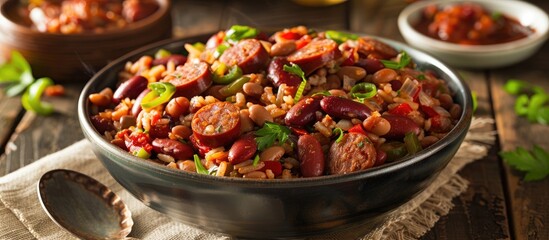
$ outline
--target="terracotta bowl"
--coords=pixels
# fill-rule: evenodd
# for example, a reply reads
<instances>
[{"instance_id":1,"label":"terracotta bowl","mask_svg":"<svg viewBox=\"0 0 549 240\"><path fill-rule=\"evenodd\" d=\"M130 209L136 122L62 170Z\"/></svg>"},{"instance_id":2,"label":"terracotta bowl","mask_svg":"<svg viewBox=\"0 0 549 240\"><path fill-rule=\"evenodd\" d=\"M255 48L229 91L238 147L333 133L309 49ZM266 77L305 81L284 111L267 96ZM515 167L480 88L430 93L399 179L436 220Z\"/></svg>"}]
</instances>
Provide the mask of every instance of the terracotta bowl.
<instances>
[{"instance_id":1,"label":"terracotta bowl","mask_svg":"<svg viewBox=\"0 0 549 240\"><path fill-rule=\"evenodd\" d=\"M146 18L131 24L124 28L117 30L111 30L100 33L61 34L40 32L25 23L18 13L20 5L20 0L6 0L0 2L0 56L8 57L12 50L20 51L30 63L35 77L50 77L57 82L64 82L87 81L99 69L104 66L110 61L130 51L147 44L171 37L172 29L172 21L170 11L170 0L157 0L159 8L156 12Z\"/></svg>"},{"instance_id":2,"label":"terracotta bowl","mask_svg":"<svg viewBox=\"0 0 549 240\"><path fill-rule=\"evenodd\" d=\"M91 79L82 91L78 104L78 117L85 136L92 144L92 149L113 177L134 196L148 206L186 224L207 230L244 238L290 238L344 231L350 239L355 239L374 228L388 217L390 213L425 189L454 156L469 129L472 117L472 100L469 89L456 73L438 60L424 53L398 42L379 38L397 49L406 51L413 59L420 69L435 71L441 78L446 80L450 88L455 94L455 102L463 106L459 122L449 134L433 145L415 154L385 165L349 174L285 180L256 180L237 178L224 178L181 171L137 158L107 141L95 129L90 121L91 105L87 97L107 87L115 87L118 79L118 75L127 61L135 61L142 55L155 53L158 49L162 48L175 52L183 52L183 44L208 40L208 35L197 37L165 41L139 49L116 60L104 68Z\"/></svg>"}]
</instances>

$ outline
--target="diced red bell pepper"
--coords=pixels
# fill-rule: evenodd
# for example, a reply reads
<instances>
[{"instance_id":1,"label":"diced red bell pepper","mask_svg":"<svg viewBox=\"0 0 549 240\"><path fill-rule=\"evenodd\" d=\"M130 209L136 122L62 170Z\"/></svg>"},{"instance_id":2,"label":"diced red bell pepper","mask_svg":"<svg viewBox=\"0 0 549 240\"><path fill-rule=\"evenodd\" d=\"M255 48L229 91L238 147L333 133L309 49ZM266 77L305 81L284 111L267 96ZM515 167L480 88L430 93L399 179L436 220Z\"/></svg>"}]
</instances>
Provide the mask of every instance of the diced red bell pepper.
<instances>
[{"instance_id":1,"label":"diced red bell pepper","mask_svg":"<svg viewBox=\"0 0 549 240\"><path fill-rule=\"evenodd\" d=\"M300 38L300 39L296 41L296 49L300 49L307 45L308 44L312 41L312 39L310 35L304 35L304 36Z\"/></svg>"},{"instance_id":2,"label":"diced red bell pepper","mask_svg":"<svg viewBox=\"0 0 549 240\"><path fill-rule=\"evenodd\" d=\"M400 104L388 111L388 113L395 115L406 116L413 111L413 110L408 103L400 103Z\"/></svg>"},{"instance_id":3,"label":"diced red bell pepper","mask_svg":"<svg viewBox=\"0 0 549 240\"><path fill-rule=\"evenodd\" d=\"M344 54L342 55L347 56L349 56L345 58L341 64L341 66L351 66L355 65L355 64L358 60L358 55L355 49L354 48L352 49L346 50Z\"/></svg>"},{"instance_id":4,"label":"diced red bell pepper","mask_svg":"<svg viewBox=\"0 0 549 240\"><path fill-rule=\"evenodd\" d=\"M280 35L281 38L288 40L296 40L300 39L303 35L299 33L290 31L285 31L287 32L282 32Z\"/></svg>"},{"instance_id":5,"label":"diced red bell pepper","mask_svg":"<svg viewBox=\"0 0 549 240\"><path fill-rule=\"evenodd\" d=\"M132 132L128 135L124 136L125 145L130 153L134 154L134 152L141 150L139 149L144 149L146 152L150 154L153 148L151 144L150 143L150 137L146 134L140 131L135 131L133 132ZM128 131L123 133L128 134Z\"/></svg>"},{"instance_id":6,"label":"diced red bell pepper","mask_svg":"<svg viewBox=\"0 0 549 240\"><path fill-rule=\"evenodd\" d=\"M264 161L262 162L266 165L259 171L264 171L268 169L270 169L276 177L282 174L282 164L278 161Z\"/></svg>"},{"instance_id":7,"label":"diced red bell pepper","mask_svg":"<svg viewBox=\"0 0 549 240\"><path fill-rule=\"evenodd\" d=\"M365 135L366 135L366 133L363 127L362 128L362 124L357 124L355 125L348 130L349 133L359 133Z\"/></svg>"},{"instance_id":8,"label":"diced red bell pepper","mask_svg":"<svg viewBox=\"0 0 549 240\"><path fill-rule=\"evenodd\" d=\"M297 127L289 126L290 129L294 134L299 136L309 134L305 129Z\"/></svg>"},{"instance_id":9,"label":"diced red bell pepper","mask_svg":"<svg viewBox=\"0 0 549 240\"><path fill-rule=\"evenodd\" d=\"M421 105L421 109L425 114L431 118L436 117L438 117L440 114L433 109L433 108L429 106Z\"/></svg>"}]
</instances>

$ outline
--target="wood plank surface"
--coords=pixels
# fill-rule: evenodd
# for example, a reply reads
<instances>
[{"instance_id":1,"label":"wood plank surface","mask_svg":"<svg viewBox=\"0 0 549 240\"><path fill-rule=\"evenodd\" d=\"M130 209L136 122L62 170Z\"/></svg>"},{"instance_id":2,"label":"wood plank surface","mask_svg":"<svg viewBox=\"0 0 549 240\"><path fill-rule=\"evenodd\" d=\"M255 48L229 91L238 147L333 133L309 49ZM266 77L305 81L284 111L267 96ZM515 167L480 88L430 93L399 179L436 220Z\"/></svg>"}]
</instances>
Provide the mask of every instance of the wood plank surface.
<instances>
[{"instance_id":1,"label":"wood plank surface","mask_svg":"<svg viewBox=\"0 0 549 240\"><path fill-rule=\"evenodd\" d=\"M491 88L499 133L499 139L503 151L513 150L519 146L530 150L535 144L549 151L549 126L529 122L526 118L517 116L513 109L516 98L503 91L503 86L508 79L520 79L541 87L549 93L549 81L547 74L549 45L546 44L537 55L520 64L494 71L490 79ZM549 239L549 178L534 182L527 182L521 181L525 174L511 169L505 164L505 177L509 196L508 203L512 208L513 229L516 239ZM545 3L546 8L549 4Z\"/></svg>"}]
</instances>

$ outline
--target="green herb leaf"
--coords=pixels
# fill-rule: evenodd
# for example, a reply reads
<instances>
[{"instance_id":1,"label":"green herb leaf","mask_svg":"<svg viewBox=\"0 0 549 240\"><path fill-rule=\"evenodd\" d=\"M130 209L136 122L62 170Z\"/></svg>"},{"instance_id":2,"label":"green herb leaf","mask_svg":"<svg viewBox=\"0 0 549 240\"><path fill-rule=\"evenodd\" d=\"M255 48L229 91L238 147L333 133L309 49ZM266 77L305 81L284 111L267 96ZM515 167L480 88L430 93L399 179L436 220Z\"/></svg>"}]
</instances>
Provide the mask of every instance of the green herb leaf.
<instances>
[{"instance_id":1,"label":"green herb leaf","mask_svg":"<svg viewBox=\"0 0 549 240\"><path fill-rule=\"evenodd\" d=\"M549 107L543 107L538 111L537 118L538 123L545 125L549 125Z\"/></svg>"},{"instance_id":2,"label":"green herb leaf","mask_svg":"<svg viewBox=\"0 0 549 240\"><path fill-rule=\"evenodd\" d=\"M333 129L332 133L334 134L338 134L338 136L336 140L334 141L337 143L341 142L341 139L342 141L344 135L344 131L341 128L337 127Z\"/></svg>"},{"instance_id":3,"label":"green herb leaf","mask_svg":"<svg viewBox=\"0 0 549 240\"><path fill-rule=\"evenodd\" d=\"M203 166L201 160L197 154L195 154L193 155L195 166L197 173L201 174L205 174L208 175L209 173L207 169Z\"/></svg>"},{"instance_id":4,"label":"green herb leaf","mask_svg":"<svg viewBox=\"0 0 549 240\"><path fill-rule=\"evenodd\" d=\"M528 105L530 100L528 96L526 94L522 94L516 99L514 108L515 112L518 116L526 116L528 113Z\"/></svg>"},{"instance_id":5,"label":"green herb leaf","mask_svg":"<svg viewBox=\"0 0 549 240\"><path fill-rule=\"evenodd\" d=\"M401 69L405 67L410 64L411 60L411 57L404 51L403 50L400 54L400 57L399 62L388 60L380 60L384 65L387 68L395 69L396 70Z\"/></svg>"},{"instance_id":6,"label":"green herb leaf","mask_svg":"<svg viewBox=\"0 0 549 240\"><path fill-rule=\"evenodd\" d=\"M513 151L500 152L499 154L507 164L516 169L522 171L527 172L523 180L528 181L540 180L546 177L549 173L549 154L542 148L536 145L534 145L533 151L528 151L524 148L518 147Z\"/></svg>"},{"instance_id":7,"label":"green herb leaf","mask_svg":"<svg viewBox=\"0 0 549 240\"><path fill-rule=\"evenodd\" d=\"M294 97L294 102L295 102L299 101L302 96L304 90L307 82L307 79L305 78L305 74L301 68L297 64L293 63L291 65L284 65L283 68L284 71L294 74L302 78L302 81L299 86Z\"/></svg>"},{"instance_id":8,"label":"green herb leaf","mask_svg":"<svg viewBox=\"0 0 549 240\"><path fill-rule=\"evenodd\" d=\"M258 150L261 151L273 145L277 139L280 146L287 141L291 132L289 128L285 126L279 125L275 123L269 122L265 122L264 126L260 129L255 132L256 137L255 139L258 145Z\"/></svg>"}]
</instances>

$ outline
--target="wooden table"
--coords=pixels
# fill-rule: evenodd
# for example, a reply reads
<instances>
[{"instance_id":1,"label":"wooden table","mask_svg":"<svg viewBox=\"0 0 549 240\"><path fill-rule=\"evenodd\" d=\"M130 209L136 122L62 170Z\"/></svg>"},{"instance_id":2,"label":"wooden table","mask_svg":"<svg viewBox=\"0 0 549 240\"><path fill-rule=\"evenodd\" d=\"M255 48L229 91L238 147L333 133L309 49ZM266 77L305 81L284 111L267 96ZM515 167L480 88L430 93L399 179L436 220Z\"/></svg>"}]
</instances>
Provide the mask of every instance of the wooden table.
<instances>
[{"instance_id":1,"label":"wooden table","mask_svg":"<svg viewBox=\"0 0 549 240\"><path fill-rule=\"evenodd\" d=\"M501 90L505 81L512 78L525 80L544 87L549 92L547 72L549 65L549 43L545 45L534 57L514 66L492 70L472 70L458 69L469 85L478 95L479 107L475 115L495 118L498 136L497 143L491 149L487 157L469 165L459 173L472 183L466 192L453 200L455 207L445 216L422 238L430 239L549 239L549 178L539 182L522 182L523 174L509 168L498 155L498 151L515 149L519 145L530 149L535 143L549 150L549 127L537 124L530 124L526 119L517 117L513 111L514 98ZM174 1L173 14L175 25L174 32L176 36L189 36L223 29L235 24L251 25L262 28L278 28L302 25L319 28L348 30L390 38L402 41L396 20L399 13L407 4L405 0L380 0L348 1L342 4L325 7L306 7L298 5L291 1L229 1L182 0ZM21 106L19 97L8 98L0 92L0 176L10 173L46 155L59 150L83 138L76 114L76 101L83 84L66 84L66 96L50 100L56 105L57 114L45 117L26 112ZM542 0L530 1L549 12L549 2Z\"/></svg>"}]
</instances>

